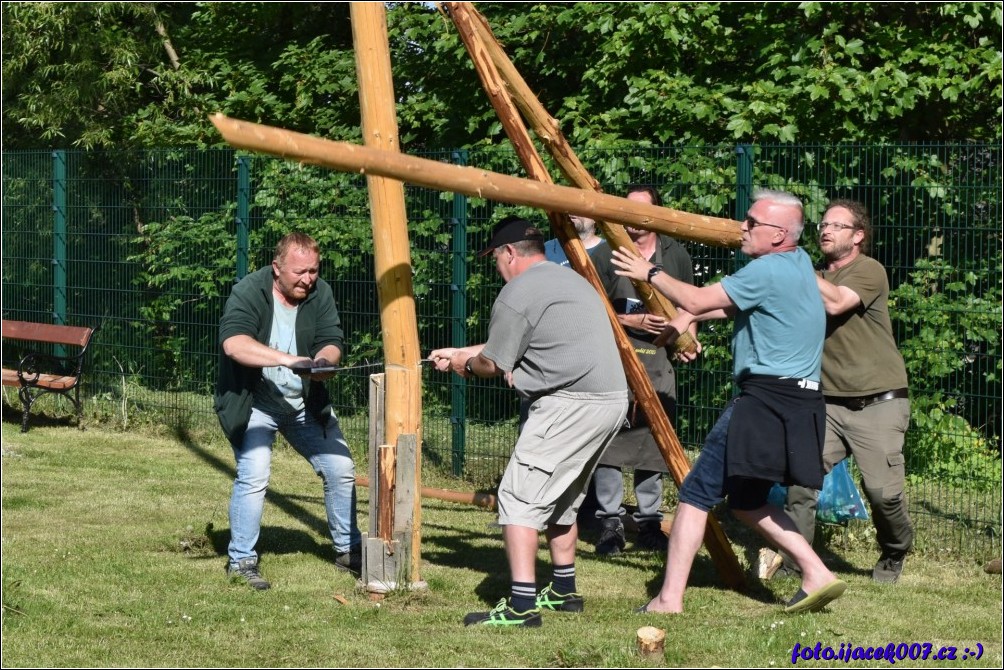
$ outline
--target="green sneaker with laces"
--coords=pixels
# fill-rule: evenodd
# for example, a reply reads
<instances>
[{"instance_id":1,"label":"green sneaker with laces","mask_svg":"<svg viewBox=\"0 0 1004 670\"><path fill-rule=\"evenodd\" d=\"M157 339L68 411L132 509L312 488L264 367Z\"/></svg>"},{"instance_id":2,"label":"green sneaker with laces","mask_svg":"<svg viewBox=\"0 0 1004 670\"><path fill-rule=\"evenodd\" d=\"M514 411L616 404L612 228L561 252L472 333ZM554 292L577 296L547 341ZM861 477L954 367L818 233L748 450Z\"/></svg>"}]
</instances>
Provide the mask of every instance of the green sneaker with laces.
<instances>
[{"instance_id":1,"label":"green sneaker with laces","mask_svg":"<svg viewBox=\"0 0 1004 670\"><path fill-rule=\"evenodd\" d=\"M550 583L537 594L535 605L540 610L572 612L584 612L584 599L581 594L574 592L566 594L559 594L553 590L553 583Z\"/></svg>"},{"instance_id":2,"label":"green sneaker with laces","mask_svg":"<svg viewBox=\"0 0 1004 670\"><path fill-rule=\"evenodd\" d=\"M540 627L542 623L540 609L536 608L522 612L517 612L510 607L507 598L502 598L490 612L476 612L467 614L464 619L464 626L479 625L506 626Z\"/></svg>"}]
</instances>

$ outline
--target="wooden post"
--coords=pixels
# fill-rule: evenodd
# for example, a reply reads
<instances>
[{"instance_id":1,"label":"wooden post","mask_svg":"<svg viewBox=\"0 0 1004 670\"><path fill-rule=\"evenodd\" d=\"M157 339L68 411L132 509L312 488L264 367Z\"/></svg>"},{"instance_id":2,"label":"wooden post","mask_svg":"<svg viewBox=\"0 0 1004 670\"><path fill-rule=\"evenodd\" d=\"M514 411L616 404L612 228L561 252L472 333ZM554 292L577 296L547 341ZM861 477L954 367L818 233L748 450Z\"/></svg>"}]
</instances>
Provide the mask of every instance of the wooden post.
<instances>
[{"instance_id":1,"label":"wooden post","mask_svg":"<svg viewBox=\"0 0 1004 670\"><path fill-rule=\"evenodd\" d=\"M351 143L326 140L287 130L230 118L220 113L209 117L226 141L236 147L270 154L342 171L388 177L412 184L551 211L563 212L632 226L670 235L685 240L720 246L738 248L741 242L740 221L699 215L632 201L611 195L513 177L477 168L449 164L371 148Z\"/></svg>"},{"instance_id":2,"label":"wooden post","mask_svg":"<svg viewBox=\"0 0 1004 670\"><path fill-rule=\"evenodd\" d=\"M413 578L412 564L413 510L416 504L416 477L414 471L418 456L417 436L413 434L402 434L395 445L383 445L385 381L386 374L370 375L369 459L370 465L370 478L356 477L356 485L371 487L369 533L363 533L361 582L374 600L397 588L426 589L428 584ZM388 541L374 532L378 526L384 528L392 527L392 538ZM392 502L384 507L377 507L376 500L380 494Z\"/></svg>"},{"instance_id":3,"label":"wooden post","mask_svg":"<svg viewBox=\"0 0 1004 670\"><path fill-rule=\"evenodd\" d=\"M370 486L370 507L368 531L368 538L379 538L378 503L381 476L380 471L380 465L379 448L386 443L385 436L385 416L384 409L385 387L385 373L376 373L369 376L369 388L368 461L369 475L365 484L361 484L361 478L357 477L356 481L358 485ZM375 483L371 487L370 482Z\"/></svg>"},{"instance_id":4,"label":"wooden post","mask_svg":"<svg viewBox=\"0 0 1004 670\"><path fill-rule=\"evenodd\" d=\"M552 225L562 242L574 267L593 285L603 298L630 386L649 421L651 432L678 487L690 470L690 464L649 378L607 299L606 293L590 261L567 216L549 213ZM539 181L550 183L551 179L500 79L498 71L486 54L484 42L473 29L475 22L468 11L470 3L446 3L469 52L491 102L530 177ZM734 589L746 585L743 571L728 540L714 516L709 515L705 536L707 547L724 581ZM621 228L620 233L627 237Z\"/></svg>"},{"instance_id":5,"label":"wooden post","mask_svg":"<svg viewBox=\"0 0 1004 670\"><path fill-rule=\"evenodd\" d=\"M394 446L401 434L415 434L421 444L421 385L418 371L420 355L403 185L398 181L370 174L367 179L371 210L377 285L380 308L386 379L384 404L385 420L384 440ZM364 141L367 146L390 152L399 152L398 132L384 7L382 3L352 2L350 7ZM391 493L395 470L393 446L388 446L381 454L381 464L387 484L379 489L378 535L387 542L393 538L395 505ZM421 511L420 500L417 496L407 525L411 530L411 580L419 580ZM415 488L420 484L420 457L416 456L413 473L416 479Z\"/></svg>"}]
</instances>

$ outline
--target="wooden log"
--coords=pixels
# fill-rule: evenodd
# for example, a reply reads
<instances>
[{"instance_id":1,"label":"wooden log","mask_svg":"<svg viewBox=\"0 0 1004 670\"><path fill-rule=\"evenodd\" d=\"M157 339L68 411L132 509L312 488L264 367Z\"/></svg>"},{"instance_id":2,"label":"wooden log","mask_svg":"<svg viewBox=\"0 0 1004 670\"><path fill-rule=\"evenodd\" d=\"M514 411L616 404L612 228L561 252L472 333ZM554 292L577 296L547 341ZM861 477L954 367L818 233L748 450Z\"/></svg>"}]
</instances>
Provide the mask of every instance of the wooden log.
<instances>
[{"instance_id":1,"label":"wooden log","mask_svg":"<svg viewBox=\"0 0 1004 670\"><path fill-rule=\"evenodd\" d=\"M641 405L649 422L651 432L677 486L681 485L690 470L690 464L643 365L639 361L633 346L620 325L585 250L576 235L571 232L571 225L567 218L551 214L552 223L564 246L573 265L601 294L612 324L623 366L636 401ZM474 20L470 3L445 3L470 54L491 102L530 177L539 181L550 183L551 179L536 151L493 62L487 54L486 40L473 26L484 23ZM743 588L745 584L744 572L724 532L715 517L709 515L705 533L705 543L724 582L732 588ZM595 180L583 169L574 175L584 184ZM619 225L619 232L633 248L633 244ZM653 302L653 308L662 312L662 305ZM565 151L570 157L575 154L565 145ZM674 317L676 312L667 301L667 305ZM490 40L499 48L492 35Z\"/></svg>"},{"instance_id":2,"label":"wooden log","mask_svg":"<svg viewBox=\"0 0 1004 670\"><path fill-rule=\"evenodd\" d=\"M421 384L417 372L421 355L418 337L417 318L412 281L411 251L409 241L403 184L399 181L371 174L367 178L374 243L375 272L379 302L386 377L384 407L385 426L384 441L396 445L400 435L413 435L421 444ZM352 2L350 8L364 142L369 147L397 153L399 149L395 99L384 5L380 3ZM410 527L411 557L411 579L419 581L421 511L420 500L415 496L407 520L397 520L396 502L381 488L378 498L381 511L377 518L391 525L378 528L378 535L386 540L393 539L395 527ZM411 473L415 478L411 490L421 484L421 455L416 453ZM392 458L387 465L393 473L396 468Z\"/></svg>"},{"instance_id":3,"label":"wooden log","mask_svg":"<svg viewBox=\"0 0 1004 670\"><path fill-rule=\"evenodd\" d=\"M233 146L343 171L388 177L412 184L551 211L563 212L628 225L674 236L680 239L726 247L739 247L741 242L740 223L734 220L698 215L667 208L630 201L620 197L559 185L551 185L492 172L483 169L449 164L371 148L351 143L326 140L274 127L233 119L218 113L209 117L225 140Z\"/></svg>"},{"instance_id":4,"label":"wooden log","mask_svg":"<svg viewBox=\"0 0 1004 670\"><path fill-rule=\"evenodd\" d=\"M487 508L485 509L493 510L497 508L497 497L491 494L482 492L462 492L430 487L422 487L421 491L422 497L426 497L445 501L472 505Z\"/></svg>"},{"instance_id":5,"label":"wooden log","mask_svg":"<svg viewBox=\"0 0 1004 670\"><path fill-rule=\"evenodd\" d=\"M450 2L444 3L455 23L459 20L464 22L464 30L474 30L484 51L497 71L502 84L509 92L513 100L536 134L547 149L566 178L580 188L596 192L602 192L600 184L584 167L562 133L558 121L549 114L533 93L498 42L484 17L469 2ZM632 280L632 284L649 312L670 319L676 316L676 309L669 300L646 282ZM598 219L597 224L612 248L625 247L637 252L636 246L622 225ZM674 350L691 353L696 350L697 343L689 333L683 333L674 343ZM479 60L475 59L475 66L480 67Z\"/></svg>"},{"instance_id":6,"label":"wooden log","mask_svg":"<svg viewBox=\"0 0 1004 670\"><path fill-rule=\"evenodd\" d=\"M421 497L461 504L466 504L485 508L489 510L497 509L497 499L495 495L483 492L463 491L423 486L419 489ZM660 525L661 532L668 537L672 530L673 516L669 515L664 517ZM371 480L365 477L356 477L355 482L357 486L367 488L371 486ZM631 532L638 532L637 524L629 516L625 521L625 527Z\"/></svg>"},{"instance_id":7,"label":"wooden log","mask_svg":"<svg viewBox=\"0 0 1004 670\"><path fill-rule=\"evenodd\" d=\"M661 658L664 654L665 631L661 629L651 626L645 626L637 630L637 647L641 656L648 658L657 657Z\"/></svg>"},{"instance_id":8,"label":"wooden log","mask_svg":"<svg viewBox=\"0 0 1004 670\"><path fill-rule=\"evenodd\" d=\"M498 501L494 495L480 492L469 492L422 486L420 489L421 497L477 506L489 509L495 509ZM356 477L355 481L357 486L370 487L371 482L368 478ZM668 528L664 520L663 531L668 533Z\"/></svg>"}]
</instances>

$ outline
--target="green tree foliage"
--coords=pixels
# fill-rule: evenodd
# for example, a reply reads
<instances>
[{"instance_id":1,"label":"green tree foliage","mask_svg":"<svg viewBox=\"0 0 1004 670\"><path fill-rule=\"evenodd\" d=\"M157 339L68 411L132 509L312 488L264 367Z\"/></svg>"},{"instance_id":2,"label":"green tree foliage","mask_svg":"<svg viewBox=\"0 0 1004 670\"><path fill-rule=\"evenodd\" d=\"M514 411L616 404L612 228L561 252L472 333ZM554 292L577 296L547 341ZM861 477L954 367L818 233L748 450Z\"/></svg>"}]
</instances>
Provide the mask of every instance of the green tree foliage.
<instances>
[{"instance_id":1,"label":"green tree foliage","mask_svg":"<svg viewBox=\"0 0 1004 670\"><path fill-rule=\"evenodd\" d=\"M999 277L990 277L987 270L961 270L940 259L920 259L907 281L891 292L891 315L901 331L901 347L915 393L912 404L913 429L908 434L906 448L912 477L926 477L988 489L999 486L1001 480L999 395L1002 367L1001 335L1002 295ZM1000 269L999 253L994 264Z\"/></svg>"},{"instance_id":2,"label":"green tree foliage","mask_svg":"<svg viewBox=\"0 0 1004 670\"><path fill-rule=\"evenodd\" d=\"M579 148L645 140L657 145L684 143L999 139L1001 135L1001 4L957 3L478 3L525 79ZM3 140L6 148L202 146L221 142L206 117L213 112L342 140L358 140L359 113L348 4L337 3L56 3L3 3ZM402 143L408 151L499 143L503 135L450 20L430 7L417 3L389 3L388 22Z\"/></svg>"}]
</instances>

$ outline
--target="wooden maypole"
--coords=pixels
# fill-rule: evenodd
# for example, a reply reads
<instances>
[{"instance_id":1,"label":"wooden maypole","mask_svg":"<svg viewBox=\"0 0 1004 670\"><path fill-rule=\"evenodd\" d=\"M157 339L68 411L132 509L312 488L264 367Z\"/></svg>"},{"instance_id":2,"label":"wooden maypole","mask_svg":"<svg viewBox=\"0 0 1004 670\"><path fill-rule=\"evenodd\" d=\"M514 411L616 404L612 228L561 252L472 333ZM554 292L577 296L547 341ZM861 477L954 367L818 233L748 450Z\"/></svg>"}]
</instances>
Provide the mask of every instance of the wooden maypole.
<instances>
[{"instance_id":1,"label":"wooden maypole","mask_svg":"<svg viewBox=\"0 0 1004 670\"><path fill-rule=\"evenodd\" d=\"M343 171L358 172L367 175L372 209L376 268L388 375L385 440L420 444L421 416L417 327L412 288L402 182L548 210L552 224L574 266L604 292L566 214L576 214L597 220L612 246L634 246L620 226L628 225L690 241L737 248L742 237L737 221L687 213L603 194L568 146L557 125L530 92L494 38L485 21L465 3L452 3L458 16L465 13L463 33L494 104L521 156L533 181L399 154L385 16L380 3L352 3L353 31L356 47L365 146L325 140L286 130L232 119L217 113L210 119L231 145ZM618 343L636 395L652 424L652 431L678 485L690 468L679 442L632 347ZM410 536L411 578L418 580L420 501L416 494L412 512L400 521L393 512L403 507L381 497L377 534L385 542L405 531ZM738 562L718 524L711 518L704 540L726 583L737 588L744 584ZM518 106L576 188L554 185L516 112ZM676 314L671 304L648 286L637 286L650 312L670 317ZM383 492L394 488L395 453L389 449L377 472ZM414 483L410 490L420 492L420 457L415 449ZM623 337L622 331L608 303L608 314Z\"/></svg>"},{"instance_id":2,"label":"wooden maypole","mask_svg":"<svg viewBox=\"0 0 1004 670\"><path fill-rule=\"evenodd\" d=\"M413 494L409 510L396 509L395 481L402 474L415 481L404 489L414 491L421 488L421 408L420 352L403 184L399 181L370 174L367 179L374 244L374 256L385 365L383 389L383 445L377 448L377 480L374 522L371 527L378 537L367 539L362 580L383 583L403 581L414 583L419 582L421 510L421 497ZM382 3L352 2L350 9L359 91L363 139L367 146L390 152L399 152L398 132L385 10ZM413 445L407 454L397 454L398 439L406 434L415 437L399 443ZM398 473L399 455L409 467Z\"/></svg>"}]
</instances>

